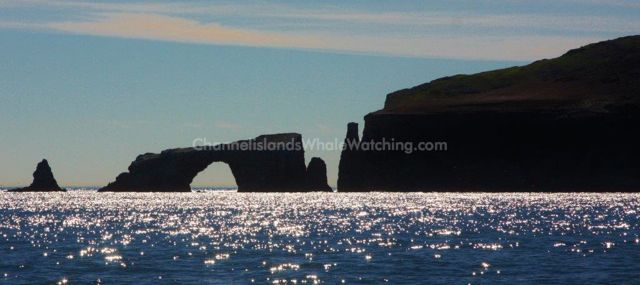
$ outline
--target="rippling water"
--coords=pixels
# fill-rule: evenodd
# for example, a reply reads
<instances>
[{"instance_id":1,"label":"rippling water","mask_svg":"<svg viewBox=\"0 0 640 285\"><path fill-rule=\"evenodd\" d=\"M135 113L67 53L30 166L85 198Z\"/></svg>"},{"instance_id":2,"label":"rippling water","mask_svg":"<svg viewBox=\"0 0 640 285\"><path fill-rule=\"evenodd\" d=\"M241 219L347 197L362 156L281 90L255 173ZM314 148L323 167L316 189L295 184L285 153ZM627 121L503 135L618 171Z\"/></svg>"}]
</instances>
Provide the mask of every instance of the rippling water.
<instances>
[{"instance_id":1,"label":"rippling water","mask_svg":"<svg viewBox=\"0 0 640 285\"><path fill-rule=\"evenodd\" d=\"M405 284L640 284L640 194L542 194L386 193L344 194L321 193L305 194L245 194L223 191L184 194L104 193L78 190L65 193L0 193L0 283L53 283L160 284L164 283L259 284L370 284L374 283Z\"/></svg>"}]
</instances>

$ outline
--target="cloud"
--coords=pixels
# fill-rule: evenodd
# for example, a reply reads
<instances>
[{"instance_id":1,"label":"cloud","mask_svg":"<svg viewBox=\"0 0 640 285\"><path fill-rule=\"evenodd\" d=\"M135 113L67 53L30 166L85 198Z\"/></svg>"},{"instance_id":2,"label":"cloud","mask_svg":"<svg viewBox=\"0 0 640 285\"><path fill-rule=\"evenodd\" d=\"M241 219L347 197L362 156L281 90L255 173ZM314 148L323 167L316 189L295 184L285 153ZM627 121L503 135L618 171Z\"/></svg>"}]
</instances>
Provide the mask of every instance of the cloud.
<instances>
[{"instance_id":1,"label":"cloud","mask_svg":"<svg viewBox=\"0 0 640 285\"><path fill-rule=\"evenodd\" d=\"M578 32L627 33L636 33L640 27L640 19L612 19L608 17L588 16L557 16L530 14L512 14L508 15L476 14L465 12L391 12L369 13L350 13L342 11L337 11L332 13L321 12L276 14L271 15L275 17L284 17L300 19L313 19L331 23L342 22L357 23L365 25L386 25L410 27L421 29L430 28L449 28L473 30L483 29L487 31L498 28L512 30L517 29L556 32Z\"/></svg>"},{"instance_id":2,"label":"cloud","mask_svg":"<svg viewBox=\"0 0 640 285\"><path fill-rule=\"evenodd\" d=\"M242 18L264 18L279 19L278 26L294 30L310 28L309 21L317 21L316 26L324 26L328 28L334 28L344 23L367 25L388 25L418 28L422 27L437 28L441 27L470 28L516 28L545 29L553 31L572 31L622 33L635 33L640 27L640 19L635 18L591 15L529 14L516 12L508 14L488 14L475 11L408 11L368 11L364 9L347 9L331 6L307 7L303 5L288 5L268 3L253 4L249 3L227 3L207 4L192 2L166 3L134 2L123 2L111 3L103 2L22 0L21 5L37 5L79 9L96 13L136 13L183 17L187 15L210 16L208 17L236 16ZM554 0L554 2L566 2L567 4L578 5L577 1L582 1L582 6L589 3L607 6L618 6L634 8L640 8L640 4L634 1L590 0ZM502 0L494 2L506 2Z\"/></svg>"},{"instance_id":3,"label":"cloud","mask_svg":"<svg viewBox=\"0 0 640 285\"><path fill-rule=\"evenodd\" d=\"M314 7L292 4L238 4L233 2L213 4L183 2L177 3L56 1L28 0L13 2L0 0L0 6L23 5L50 7L54 10L72 11L65 21L51 20L47 22L0 22L0 28L42 29L74 34L206 44L302 49L337 52L416 57L507 60L529 60L559 56L566 50L592 42L632 33L640 29L640 20L600 16L579 16L536 14L520 14L490 15L472 12L420 11L405 12L391 11L373 11L365 9L344 9L328 6ZM620 5L631 2L616 1Z\"/></svg>"},{"instance_id":4,"label":"cloud","mask_svg":"<svg viewBox=\"0 0 640 285\"><path fill-rule=\"evenodd\" d=\"M104 36L160 40L195 43L225 44L274 47L311 47L319 44L318 40L311 37L295 36L279 33L229 27L214 23L201 23L193 20L182 18L151 14L111 13L100 15L96 21L74 22L61 22L48 24L47 27L56 30L74 33Z\"/></svg>"},{"instance_id":5,"label":"cloud","mask_svg":"<svg viewBox=\"0 0 640 285\"><path fill-rule=\"evenodd\" d=\"M390 35L383 37L367 35L358 35L348 36L339 34L318 32L311 35L292 33L266 31L229 27L214 23L204 23L189 19L151 14L111 13L100 15L97 20L53 23L46 25L51 29L64 32L91 35L194 43L306 49L416 57L438 57L449 58L526 60L559 55L562 51L597 40L593 38L540 37L534 36L509 37L475 36L458 37L443 35L412 36Z\"/></svg>"}]
</instances>

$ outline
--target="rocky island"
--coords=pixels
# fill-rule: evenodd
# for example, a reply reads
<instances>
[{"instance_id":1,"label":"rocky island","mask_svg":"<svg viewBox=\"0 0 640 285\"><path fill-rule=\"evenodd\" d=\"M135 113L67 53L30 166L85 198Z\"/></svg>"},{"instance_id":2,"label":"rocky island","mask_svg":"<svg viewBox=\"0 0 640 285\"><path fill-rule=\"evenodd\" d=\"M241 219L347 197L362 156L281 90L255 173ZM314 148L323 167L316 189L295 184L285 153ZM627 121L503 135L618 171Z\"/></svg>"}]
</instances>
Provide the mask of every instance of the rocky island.
<instances>
[{"instance_id":1,"label":"rocky island","mask_svg":"<svg viewBox=\"0 0 640 285\"><path fill-rule=\"evenodd\" d=\"M396 141L416 145L426 142L446 142L446 149L427 151L415 150L409 153L405 150L366 151L356 147L346 148L342 153L339 169L338 192L361 191L638 191L640 186L640 137L638 130L640 119L640 35L592 44L570 51L558 58L538 61L528 65L468 75L458 75L435 80L415 87L388 94L383 109L366 115L362 139L359 138L357 124L348 124L346 141L356 145L368 142Z\"/></svg>"},{"instance_id":2,"label":"rocky island","mask_svg":"<svg viewBox=\"0 0 640 285\"><path fill-rule=\"evenodd\" d=\"M138 156L130 165L128 171L117 176L116 180L98 191L164 192L191 192L190 184L197 174L216 161L228 164L235 179L238 187L238 192L287 192L332 191L327 184L325 163L319 158L312 158L307 169L305 165L304 151L301 135L296 133L285 133L259 136L254 139L212 146L183 148L166 150L158 154L149 153Z\"/></svg>"},{"instance_id":3,"label":"rocky island","mask_svg":"<svg viewBox=\"0 0 640 285\"><path fill-rule=\"evenodd\" d=\"M33 181L30 186L22 188L8 190L11 192L56 192L65 191L67 190L60 187L55 179L47 160L43 159L39 164L38 162L36 169L33 174Z\"/></svg>"}]
</instances>

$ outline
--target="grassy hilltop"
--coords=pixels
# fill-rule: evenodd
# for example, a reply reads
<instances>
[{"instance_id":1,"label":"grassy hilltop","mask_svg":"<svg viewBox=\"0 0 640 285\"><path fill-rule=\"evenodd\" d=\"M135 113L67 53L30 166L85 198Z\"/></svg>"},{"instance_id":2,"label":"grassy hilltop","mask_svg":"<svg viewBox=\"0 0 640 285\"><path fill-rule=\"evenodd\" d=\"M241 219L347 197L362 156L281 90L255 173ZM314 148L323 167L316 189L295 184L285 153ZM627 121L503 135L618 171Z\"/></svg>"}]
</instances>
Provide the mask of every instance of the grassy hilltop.
<instances>
[{"instance_id":1,"label":"grassy hilltop","mask_svg":"<svg viewBox=\"0 0 640 285\"><path fill-rule=\"evenodd\" d=\"M631 36L592 44L570 51L558 58L539 60L528 65L508 68L468 75L457 75L443 78L408 89L401 90L387 95L384 109L376 113L410 113L487 110L506 110L510 111L544 109L589 109L595 111L604 111L613 106L638 103L640 95L640 36Z\"/></svg>"}]
</instances>

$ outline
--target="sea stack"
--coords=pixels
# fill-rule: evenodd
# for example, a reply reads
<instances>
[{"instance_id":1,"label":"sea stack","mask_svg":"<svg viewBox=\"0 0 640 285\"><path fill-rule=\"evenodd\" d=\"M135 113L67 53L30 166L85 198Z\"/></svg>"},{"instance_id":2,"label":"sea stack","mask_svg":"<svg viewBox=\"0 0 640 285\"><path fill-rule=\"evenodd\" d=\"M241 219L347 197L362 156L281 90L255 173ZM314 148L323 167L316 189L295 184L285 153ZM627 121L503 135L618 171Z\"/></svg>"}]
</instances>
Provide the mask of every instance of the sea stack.
<instances>
[{"instance_id":1,"label":"sea stack","mask_svg":"<svg viewBox=\"0 0 640 285\"><path fill-rule=\"evenodd\" d=\"M67 191L60 187L54 177L50 167L47 160L43 159L37 166L35 171L33 174L34 179L31 185L27 187L23 188L13 189L9 191L13 192L48 192Z\"/></svg>"},{"instance_id":2,"label":"sea stack","mask_svg":"<svg viewBox=\"0 0 640 285\"><path fill-rule=\"evenodd\" d=\"M317 157L313 157L310 161L307 170L307 178L308 190L312 191L333 192L333 189L328 185L327 180L327 170L326 163L322 159Z\"/></svg>"}]
</instances>

